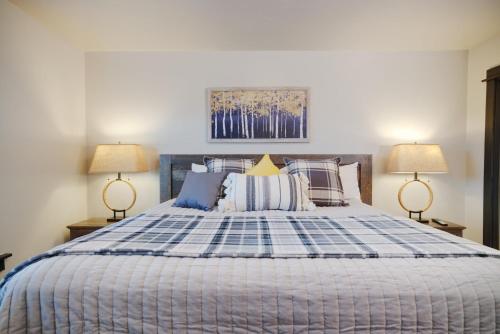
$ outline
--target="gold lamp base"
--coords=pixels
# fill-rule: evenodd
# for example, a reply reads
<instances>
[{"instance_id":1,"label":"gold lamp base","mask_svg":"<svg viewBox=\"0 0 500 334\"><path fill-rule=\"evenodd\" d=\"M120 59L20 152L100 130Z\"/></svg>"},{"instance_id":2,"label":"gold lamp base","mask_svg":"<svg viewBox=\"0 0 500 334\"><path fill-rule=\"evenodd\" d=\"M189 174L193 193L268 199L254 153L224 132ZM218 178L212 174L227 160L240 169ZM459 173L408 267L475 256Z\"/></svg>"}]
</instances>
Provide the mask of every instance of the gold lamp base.
<instances>
[{"instance_id":1,"label":"gold lamp base","mask_svg":"<svg viewBox=\"0 0 500 334\"><path fill-rule=\"evenodd\" d=\"M414 219L422 223L429 223L428 219L422 219L422 213L428 210L432 204L433 200L433 192L430 186L425 182L419 179L418 178L418 173L415 172L413 179L403 184L399 190L398 195L398 200L400 205L403 209L409 213L409 218ZM424 185L427 190L429 195L428 200L426 204L423 208L413 209L408 208L403 202L402 198L402 194L405 188L410 184L416 182ZM413 218L414 213L418 215L417 219Z\"/></svg>"},{"instance_id":2,"label":"gold lamp base","mask_svg":"<svg viewBox=\"0 0 500 334\"><path fill-rule=\"evenodd\" d=\"M109 222L117 222L121 220L126 218L126 211L132 208L136 201L136 190L132 184L128 181L121 178L121 173L118 173L117 178L108 182L104 188L102 194L103 201L105 205L109 210L113 211L113 217L106 220ZM117 182L122 182L128 185L132 191L133 197L131 203L128 207L124 208L114 208L109 204L108 197L107 193L110 186ZM117 215L118 213L122 213L122 217L120 219Z\"/></svg>"}]
</instances>

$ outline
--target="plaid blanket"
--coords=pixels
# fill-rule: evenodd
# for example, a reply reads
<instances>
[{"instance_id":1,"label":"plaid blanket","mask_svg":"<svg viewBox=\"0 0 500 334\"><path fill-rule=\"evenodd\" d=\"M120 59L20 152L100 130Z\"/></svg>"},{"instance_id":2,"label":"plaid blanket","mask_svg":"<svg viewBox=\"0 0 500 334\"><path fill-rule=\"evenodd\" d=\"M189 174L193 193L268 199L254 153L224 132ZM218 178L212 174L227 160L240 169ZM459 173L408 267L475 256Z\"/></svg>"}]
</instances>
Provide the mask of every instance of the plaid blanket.
<instances>
[{"instance_id":1,"label":"plaid blanket","mask_svg":"<svg viewBox=\"0 0 500 334\"><path fill-rule=\"evenodd\" d=\"M452 235L407 219L399 219L386 215L335 218L324 216L214 216L166 214L162 215L151 215L141 214L110 226L55 248L40 256L44 257L63 254L129 255L130 254L187 257L269 257L274 258L323 257L343 258L440 257L484 256L500 256L498 252L468 240L456 237Z\"/></svg>"},{"instance_id":2,"label":"plaid blanket","mask_svg":"<svg viewBox=\"0 0 500 334\"><path fill-rule=\"evenodd\" d=\"M500 267L499 252L404 218L398 219L387 216L363 216L339 218L315 216L305 217L310 213L247 213L236 216L222 216L212 213L200 215L170 209L131 218L60 246L18 267L0 285L0 332L22 333L27 332L192 332L324 332L492 333L500 327L498 307L500 299ZM288 258L197 258L196 257L253 256ZM328 259L288 259L305 256L332 257ZM383 259L348 259L379 256ZM444 258L411 259L419 256ZM159 256L138 256L134 254L150 254ZM498 258L478 258L485 255ZM189 256L193 258L179 258L175 256ZM403 259L382 257L408 257Z\"/></svg>"},{"instance_id":3,"label":"plaid blanket","mask_svg":"<svg viewBox=\"0 0 500 334\"><path fill-rule=\"evenodd\" d=\"M9 272L0 283L0 288L15 274L31 264L45 258L62 255L145 255L175 257L189 257L302 258L392 258L483 257L488 256L500 258L500 252L465 239L460 238L405 218L399 219L387 215L355 216L336 218L325 216L212 216L167 214L161 215L141 214L111 225L90 234L61 245L26 261Z\"/></svg>"}]
</instances>

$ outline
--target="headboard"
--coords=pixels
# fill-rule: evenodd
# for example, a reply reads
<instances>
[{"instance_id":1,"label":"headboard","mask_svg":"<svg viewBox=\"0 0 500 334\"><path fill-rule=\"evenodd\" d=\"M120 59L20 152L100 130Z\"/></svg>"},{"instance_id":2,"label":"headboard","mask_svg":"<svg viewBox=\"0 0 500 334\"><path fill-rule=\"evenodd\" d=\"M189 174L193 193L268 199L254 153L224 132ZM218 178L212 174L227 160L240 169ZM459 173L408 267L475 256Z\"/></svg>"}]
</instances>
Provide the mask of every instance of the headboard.
<instances>
[{"instance_id":1,"label":"headboard","mask_svg":"<svg viewBox=\"0 0 500 334\"><path fill-rule=\"evenodd\" d=\"M222 158L245 158L254 159L257 163L262 157L262 155L254 154L233 154L229 155L223 154L180 155L160 154L160 201L163 202L177 196L181 189L186 173L191 170L191 163L203 164L203 158L206 156ZM358 173L358 180L360 188L362 201L367 204L372 204L372 156L367 154L275 154L271 154L271 158L275 165L280 168L284 166L283 159L285 157L300 159L316 159L341 158L341 165L350 164L355 162L359 162Z\"/></svg>"}]
</instances>

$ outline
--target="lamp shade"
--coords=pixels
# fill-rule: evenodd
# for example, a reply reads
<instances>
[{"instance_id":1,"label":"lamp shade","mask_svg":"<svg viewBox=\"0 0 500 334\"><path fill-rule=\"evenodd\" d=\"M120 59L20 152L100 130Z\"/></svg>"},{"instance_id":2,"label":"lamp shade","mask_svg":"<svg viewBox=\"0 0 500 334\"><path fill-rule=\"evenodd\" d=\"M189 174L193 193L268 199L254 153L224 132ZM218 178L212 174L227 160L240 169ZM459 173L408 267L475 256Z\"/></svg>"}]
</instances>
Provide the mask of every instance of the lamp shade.
<instances>
[{"instance_id":1,"label":"lamp shade","mask_svg":"<svg viewBox=\"0 0 500 334\"><path fill-rule=\"evenodd\" d=\"M418 144L403 144L395 145L392 150L389 159L387 168L390 173L444 173L448 172L448 167L439 144Z\"/></svg>"},{"instance_id":2,"label":"lamp shade","mask_svg":"<svg viewBox=\"0 0 500 334\"><path fill-rule=\"evenodd\" d=\"M148 171L148 166L145 159L144 151L141 145L133 144L102 144L97 146L89 169L89 173L121 172L143 172Z\"/></svg>"}]
</instances>

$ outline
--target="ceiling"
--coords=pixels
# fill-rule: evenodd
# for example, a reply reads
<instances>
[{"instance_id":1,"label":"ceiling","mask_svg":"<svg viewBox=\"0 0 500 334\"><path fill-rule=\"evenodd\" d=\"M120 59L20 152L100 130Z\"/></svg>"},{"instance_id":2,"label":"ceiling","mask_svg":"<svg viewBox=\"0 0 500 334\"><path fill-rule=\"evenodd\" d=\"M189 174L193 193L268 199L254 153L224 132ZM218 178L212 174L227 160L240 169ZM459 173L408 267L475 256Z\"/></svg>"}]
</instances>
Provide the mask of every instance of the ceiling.
<instances>
[{"instance_id":1,"label":"ceiling","mask_svg":"<svg viewBox=\"0 0 500 334\"><path fill-rule=\"evenodd\" d=\"M436 50L467 49L500 33L500 0L9 0L14 4L40 21L50 29L61 34L78 47L86 51L156 51L179 50Z\"/></svg>"}]
</instances>

